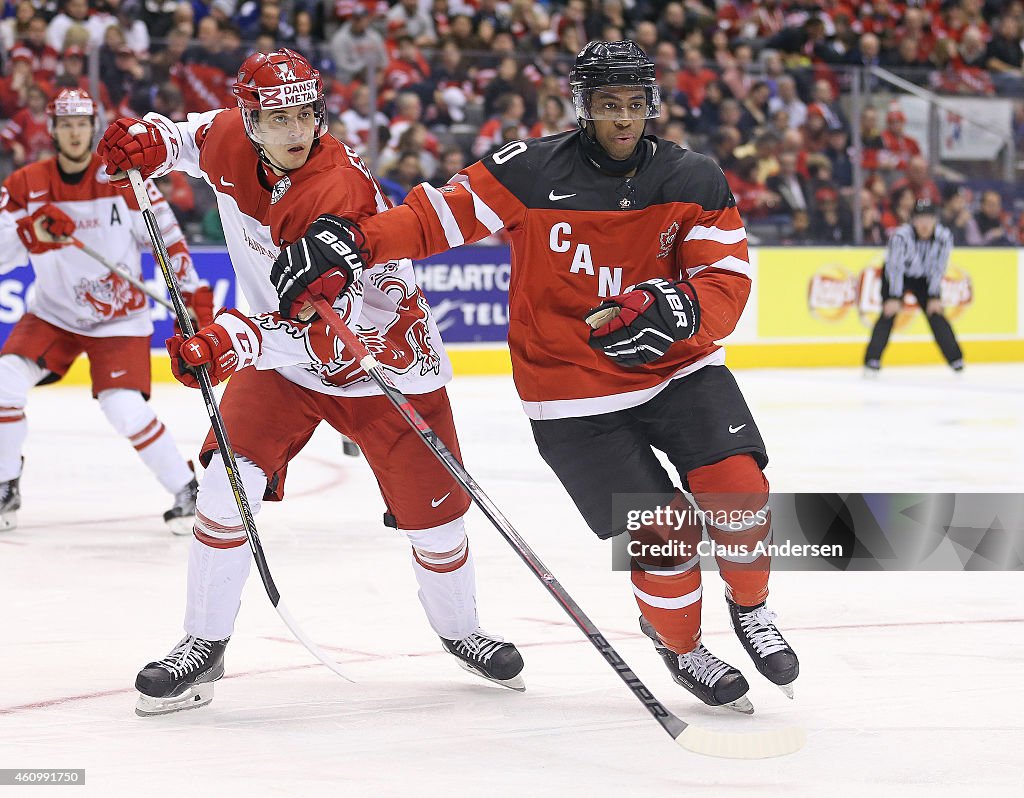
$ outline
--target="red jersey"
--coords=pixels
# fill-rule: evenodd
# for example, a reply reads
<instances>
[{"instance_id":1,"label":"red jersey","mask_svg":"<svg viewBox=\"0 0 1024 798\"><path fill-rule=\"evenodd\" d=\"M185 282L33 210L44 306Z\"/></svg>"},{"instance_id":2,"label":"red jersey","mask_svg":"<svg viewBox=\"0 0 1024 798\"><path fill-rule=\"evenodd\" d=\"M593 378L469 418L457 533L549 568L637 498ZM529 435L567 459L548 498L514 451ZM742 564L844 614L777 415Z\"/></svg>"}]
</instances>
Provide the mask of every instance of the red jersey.
<instances>
[{"instance_id":1,"label":"red jersey","mask_svg":"<svg viewBox=\"0 0 1024 798\"><path fill-rule=\"evenodd\" d=\"M509 341L515 382L527 414L534 420L591 415L637 406L657 394L669 381L706 365L725 362L717 341L733 331L751 290L745 230L723 172L711 159L655 137L646 137L647 156L633 177L614 177L598 170L582 153L576 132L512 143L456 175L440 190L423 183L411 192L404 205L365 220L362 224L374 261L406 256L420 258L481 239L506 227L511 240L512 258ZM639 283L655 277L692 279L702 308L701 328L694 338L674 344L663 358L641 367L624 369L588 345L589 328L583 319L589 309Z\"/></svg>"}]
</instances>

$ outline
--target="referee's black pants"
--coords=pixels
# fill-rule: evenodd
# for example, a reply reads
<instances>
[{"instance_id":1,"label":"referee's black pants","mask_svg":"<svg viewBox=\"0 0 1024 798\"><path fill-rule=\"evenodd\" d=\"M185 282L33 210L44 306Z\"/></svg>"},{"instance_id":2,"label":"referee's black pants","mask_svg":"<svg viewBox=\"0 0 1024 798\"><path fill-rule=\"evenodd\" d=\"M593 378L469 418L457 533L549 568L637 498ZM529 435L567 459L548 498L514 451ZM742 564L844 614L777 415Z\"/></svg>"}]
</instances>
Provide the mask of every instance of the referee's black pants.
<instances>
[{"instance_id":1,"label":"referee's black pants","mask_svg":"<svg viewBox=\"0 0 1024 798\"><path fill-rule=\"evenodd\" d=\"M927 314L926 309L929 297L927 279L923 277L905 277L904 282L905 289L912 293L926 316L936 342L947 361L955 369L962 366L963 355L952 328L942 312ZM890 337L896 316L887 317L882 314L875 323L865 356L865 365L873 368L877 368ZM883 270L882 281L882 301L903 298L892 295L887 277Z\"/></svg>"}]
</instances>

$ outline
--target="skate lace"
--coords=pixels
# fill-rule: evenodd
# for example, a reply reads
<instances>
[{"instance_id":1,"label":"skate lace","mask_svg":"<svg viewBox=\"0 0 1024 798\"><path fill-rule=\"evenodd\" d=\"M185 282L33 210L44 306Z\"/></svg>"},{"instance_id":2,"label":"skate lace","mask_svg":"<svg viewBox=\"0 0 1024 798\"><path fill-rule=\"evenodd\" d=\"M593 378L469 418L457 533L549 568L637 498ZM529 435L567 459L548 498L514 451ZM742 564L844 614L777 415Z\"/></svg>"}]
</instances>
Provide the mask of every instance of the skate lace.
<instances>
[{"instance_id":1,"label":"skate lace","mask_svg":"<svg viewBox=\"0 0 1024 798\"><path fill-rule=\"evenodd\" d=\"M160 666L172 673L175 678L179 678L191 670L195 670L205 663L211 652L211 645L210 641L192 637L186 637L160 662Z\"/></svg>"},{"instance_id":2,"label":"skate lace","mask_svg":"<svg viewBox=\"0 0 1024 798\"><path fill-rule=\"evenodd\" d=\"M713 687L717 680L729 670L729 666L709 652L706 648L700 646L692 652L678 655L679 665L703 683Z\"/></svg>"},{"instance_id":3,"label":"skate lace","mask_svg":"<svg viewBox=\"0 0 1024 798\"><path fill-rule=\"evenodd\" d=\"M764 606L762 606L753 611L740 614L740 621L743 632L760 657L765 657L773 653L784 650L788 647L785 641L773 623L778 615Z\"/></svg>"},{"instance_id":4,"label":"skate lace","mask_svg":"<svg viewBox=\"0 0 1024 798\"><path fill-rule=\"evenodd\" d=\"M493 654L505 644L503 638L491 635L485 632L478 631L461 640L455 641L456 648L461 652L481 663L487 663Z\"/></svg>"}]
</instances>

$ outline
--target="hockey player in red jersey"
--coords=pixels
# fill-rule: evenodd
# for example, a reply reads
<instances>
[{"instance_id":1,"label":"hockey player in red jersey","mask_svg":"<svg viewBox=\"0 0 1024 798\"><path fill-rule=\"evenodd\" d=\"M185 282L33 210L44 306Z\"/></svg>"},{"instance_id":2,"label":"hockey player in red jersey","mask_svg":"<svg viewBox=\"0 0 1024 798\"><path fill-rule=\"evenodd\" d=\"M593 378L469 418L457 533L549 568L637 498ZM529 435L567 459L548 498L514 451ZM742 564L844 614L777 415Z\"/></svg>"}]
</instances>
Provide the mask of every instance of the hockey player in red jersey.
<instances>
[{"instance_id":1,"label":"hockey player in red jersey","mask_svg":"<svg viewBox=\"0 0 1024 798\"><path fill-rule=\"evenodd\" d=\"M282 499L288 465L323 420L358 444L377 479L387 508L385 524L402 531L411 543L419 596L432 628L463 667L505 686L522 689L522 659L514 645L480 630L476 608L474 564L463 521L469 499L392 408L322 320L296 321L277 312L279 301L269 272L282 251L299 274L318 273L317 293L327 296L453 452L459 449L445 387L452 369L408 259L367 266L327 213L362 221L390 206L357 154L329 135L321 76L302 56L286 49L247 58L233 88L239 107L192 115L181 124L151 113L145 120L119 119L109 127L99 148L111 174L137 167L145 177L179 169L214 187L232 261L251 314L228 309L186 341L178 336L167 341L176 378L196 388L194 368L205 363L215 383L229 378L220 406L253 513L263 501ZM212 701L212 683L224 673L223 658L252 556L212 433L200 455L207 468L200 488L190 557L184 638L167 657L144 668L138 676L139 714L159 714Z\"/></svg>"},{"instance_id":2,"label":"hockey player in red jersey","mask_svg":"<svg viewBox=\"0 0 1024 798\"><path fill-rule=\"evenodd\" d=\"M749 517L749 523L723 528L707 523L709 537L736 550L771 538L765 446L717 342L734 329L751 290L745 230L722 171L710 159L644 133L646 120L660 113L654 63L632 42L592 42L578 55L570 78L580 130L510 144L461 172L440 189L423 184L413 190L403 206L352 225L337 220L368 248L372 263L399 257L425 257L506 229L512 245L509 340L515 381L542 457L555 472L595 534L605 539L626 530L626 519L612 515L612 494L668 494L677 509L700 508L691 518ZM709 705L752 711L743 674L711 653L700 641L701 579L696 544L703 532L696 522L682 529L644 528L630 533L642 543L675 539L680 557L635 557L631 563L633 590L642 614L641 625L677 681ZM791 696L799 662L767 610L769 557L719 556L732 626L759 671ZM281 294L283 310L300 305L313 275L291 282ZM665 452L692 499L677 490L654 450Z\"/></svg>"},{"instance_id":3,"label":"hockey player in red jersey","mask_svg":"<svg viewBox=\"0 0 1024 798\"><path fill-rule=\"evenodd\" d=\"M89 358L93 394L114 430L128 439L157 479L175 498L164 519L175 534L188 534L192 524L198 482L147 401L150 391L150 337L153 331L147 296L70 243L73 236L139 278L141 242L148 241L142 216L135 199L111 185L92 149L97 114L92 98L82 89L64 89L50 102L47 113L56 156L21 168L7 178L0 193L0 274L31 261L36 278L26 314L18 321L0 352L0 530L13 528L21 501L19 487L23 445L27 435L26 398L32 386L59 381L81 352ZM197 280L187 246L169 205L150 182L148 189L188 302L200 320L212 321L212 291Z\"/></svg>"}]
</instances>

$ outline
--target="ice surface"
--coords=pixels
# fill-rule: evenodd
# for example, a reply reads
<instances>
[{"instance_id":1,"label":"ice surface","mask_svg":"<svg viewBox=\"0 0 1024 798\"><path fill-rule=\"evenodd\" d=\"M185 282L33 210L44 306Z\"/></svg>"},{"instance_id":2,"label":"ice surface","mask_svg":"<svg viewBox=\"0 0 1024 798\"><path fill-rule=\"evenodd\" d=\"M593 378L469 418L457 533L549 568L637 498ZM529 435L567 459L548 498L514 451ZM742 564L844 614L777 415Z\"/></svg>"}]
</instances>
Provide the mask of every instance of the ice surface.
<instances>
[{"instance_id":1,"label":"ice surface","mask_svg":"<svg viewBox=\"0 0 1024 798\"><path fill-rule=\"evenodd\" d=\"M228 672L209 707L154 719L134 716L134 675L148 660L162 657L180 637L188 538L172 538L159 519L170 501L125 442L112 433L85 387L46 387L31 393L20 527L0 540L0 767L87 768L87 785L73 795L429 795L930 796L1024 796L1024 611L1020 573L833 574L780 572L773 577L771 603L803 663L793 702L757 675L729 629L718 575L705 575L704 634L709 647L747 672L757 713L751 718L704 708L673 683L638 627L627 575L611 572L609 547L595 540L537 454L509 378L459 378L450 388L468 469L650 688L681 717L721 730L759 730L796 723L808 728L805 750L780 761L732 762L689 755L672 744L477 510L469 516L484 627L517 642L526 658L527 693L515 694L473 679L442 652L417 603L407 543L380 523L383 505L365 461L342 457L338 435L324 427L290 468L287 501L266 506L256 519L270 565L289 609L308 633L337 657L358 684L349 685L318 664L290 637L252 574L227 656ZM852 370L746 371L737 374L772 455L768 476L776 491L1020 491L1024 485L1024 366L971 366L960 379L941 368L892 368L870 382ZM185 450L193 454L207 428L199 394L159 384L153 406Z\"/></svg>"}]
</instances>

